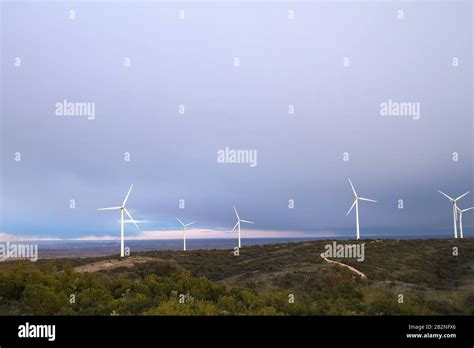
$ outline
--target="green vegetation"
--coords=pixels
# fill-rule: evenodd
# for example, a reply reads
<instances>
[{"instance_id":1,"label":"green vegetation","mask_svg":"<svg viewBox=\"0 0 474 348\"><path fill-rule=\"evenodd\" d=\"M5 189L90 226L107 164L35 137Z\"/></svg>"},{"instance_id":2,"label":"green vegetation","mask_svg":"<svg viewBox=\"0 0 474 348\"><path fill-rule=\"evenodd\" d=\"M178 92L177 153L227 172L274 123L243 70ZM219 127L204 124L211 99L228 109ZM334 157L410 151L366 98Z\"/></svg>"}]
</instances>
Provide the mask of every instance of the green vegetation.
<instances>
[{"instance_id":1,"label":"green vegetation","mask_svg":"<svg viewBox=\"0 0 474 348\"><path fill-rule=\"evenodd\" d=\"M353 259L332 259L353 266L367 275L368 281L361 279L351 271L326 262L319 257L328 241L320 241L245 247L237 258L230 250L188 251L156 251L137 254L124 260L107 257L101 258L41 260L35 263L24 261L8 261L0 264L0 314L69 315L418 315L474 315L474 239L459 240L365 241L365 262L358 262ZM452 256L453 247L459 248L459 256ZM403 303L399 303L399 294L403 294Z\"/></svg>"}]
</instances>

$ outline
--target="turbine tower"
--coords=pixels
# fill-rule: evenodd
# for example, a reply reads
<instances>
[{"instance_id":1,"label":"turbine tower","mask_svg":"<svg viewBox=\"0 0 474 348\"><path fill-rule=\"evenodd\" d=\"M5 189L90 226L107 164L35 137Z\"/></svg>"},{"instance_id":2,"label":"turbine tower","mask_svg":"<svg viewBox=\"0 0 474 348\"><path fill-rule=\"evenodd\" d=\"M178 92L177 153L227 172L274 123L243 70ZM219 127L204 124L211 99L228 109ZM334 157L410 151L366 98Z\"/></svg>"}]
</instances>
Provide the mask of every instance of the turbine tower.
<instances>
[{"instance_id":1,"label":"turbine tower","mask_svg":"<svg viewBox=\"0 0 474 348\"><path fill-rule=\"evenodd\" d=\"M449 199L453 206L453 212L454 232L454 238L458 238L457 229L457 212L459 208L458 209L457 202L458 200L470 193L470 191L467 192L456 198L453 198L449 196L443 192L439 190L437 191Z\"/></svg>"},{"instance_id":2,"label":"turbine tower","mask_svg":"<svg viewBox=\"0 0 474 348\"><path fill-rule=\"evenodd\" d=\"M183 241L184 245L183 250L186 251L186 235L187 227L195 223L196 221L186 224L185 224L178 218L176 218L180 223L183 227Z\"/></svg>"},{"instance_id":3,"label":"turbine tower","mask_svg":"<svg viewBox=\"0 0 474 348\"><path fill-rule=\"evenodd\" d=\"M132 184L123 202L120 206L103 208L96 209L99 210L120 210L121 218L121 249L120 256L123 257L125 256L124 249L124 212L127 214L131 221L137 228L138 229L139 228L135 221L125 206L130 194L133 187L133 184Z\"/></svg>"},{"instance_id":4,"label":"turbine tower","mask_svg":"<svg viewBox=\"0 0 474 348\"><path fill-rule=\"evenodd\" d=\"M461 209L458 207L459 214L460 232L460 237L462 240L463 236L463 231L462 218L462 214L467 211L474 209L474 207L467 208L465 209Z\"/></svg>"},{"instance_id":5,"label":"turbine tower","mask_svg":"<svg viewBox=\"0 0 474 348\"><path fill-rule=\"evenodd\" d=\"M241 228L240 223L242 222L252 224L254 224L254 222L246 220L240 219L240 218L236 209L235 206L233 208L235 212L237 218L237 222L231 232L233 232L237 227L238 229L238 244L239 250L241 247Z\"/></svg>"},{"instance_id":6,"label":"turbine tower","mask_svg":"<svg viewBox=\"0 0 474 348\"><path fill-rule=\"evenodd\" d=\"M349 214L354 207L355 205L356 211L356 239L359 240L360 238L359 217L359 201L365 201L377 203L377 201L371 199L360 197L358 196L354 187L349 177L349 182L351 186L355 199L352 205L349 210L346 214L346 216L349 215Z\"/></svg>"}]
</instances>

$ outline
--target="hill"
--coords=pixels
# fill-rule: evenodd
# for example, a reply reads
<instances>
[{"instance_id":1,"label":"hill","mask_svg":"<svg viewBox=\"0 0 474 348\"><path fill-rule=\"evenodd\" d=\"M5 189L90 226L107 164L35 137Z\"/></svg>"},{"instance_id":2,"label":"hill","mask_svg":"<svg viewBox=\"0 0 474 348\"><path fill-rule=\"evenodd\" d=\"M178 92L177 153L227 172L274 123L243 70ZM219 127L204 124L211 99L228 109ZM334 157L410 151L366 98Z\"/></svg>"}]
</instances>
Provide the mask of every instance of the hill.
<instances>
[{"instance_id":1,"label":"hill","mask_svg":"<svg viewBox=\"0 0 474 348\"><path fill-rule=\"evenodd\" d=\"M11 261L0 264L0 314L45 314L88 315L92 314L163 315L250 315L373 315L426 314L441 315L474 314L474 239L448 240L433 239L429 240L374 240L360 241L356 244L365 244L365 259L362 263L352 258L330 258L348 265L366 274L367 281L346 268L328 263L319 256L330 241L316 241L243 247L238 257L230 250L155 251L136 254L125 259L117 257L41 260L36 263L21 261ZM340 245L354 241L338 241ZM456 249L459 255L452 255Z\"/></svg>"}]
</instances>

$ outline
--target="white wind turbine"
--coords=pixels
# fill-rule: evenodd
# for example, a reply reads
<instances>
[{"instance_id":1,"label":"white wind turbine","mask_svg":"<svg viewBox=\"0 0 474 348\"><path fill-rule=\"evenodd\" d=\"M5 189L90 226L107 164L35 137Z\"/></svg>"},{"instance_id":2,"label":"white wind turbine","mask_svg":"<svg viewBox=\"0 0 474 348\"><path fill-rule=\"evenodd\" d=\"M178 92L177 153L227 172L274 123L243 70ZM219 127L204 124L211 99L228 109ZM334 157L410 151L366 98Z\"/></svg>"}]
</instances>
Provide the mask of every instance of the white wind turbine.
<instances>
[{"instance_id":1,"label":"white wind turbine","mask_svg":"<svg viewBox=\"0 0 474 348\"><path fill-rule=\"evenodd\" d=\"M439 190L437 191L449 199L453 206L453 212L454 232L454 238L458 238L457 231L457 212L459 208L457 206L457 201L463 197L470 193L470 191L467 192L456 198L453 198L449 196L443 192Z\"/></svg>"},{"instance_id":2,"label":"white wind turbine","mask_svg":"<svg viewBox=\"0 0 474 348\"><path fill-rule=\"evenodd\" d=\"M474 209L474 207L467 208L465 209L461 209L458 207L459 214L460 232L460 237L462 240L463 236L463 231L462 218L462 214L467 211Z\"/></svg>"},{"instance_id":3,"label":"white wind turbine","mask_svg":"<svg viewBox=\"0 0 474 348\"><path fill-rule=\"evenodd\" d=\"M241 228L240 223L242 222L252 224L254 224L254 222L246 220L240 219L240 218L236 209L235 206L233 208L235 212L237 218L237 222L231 232L233 232L237 227L238 229L238 244L239 250L241 247Z\"/></svg>"},{"instance_id":4,"label":"white wind turbine","mask_svg":"<svg viewBox=\"0 0 474 348\"><path fill-rule=\"evenodd\" d=\"M196 221L186 224L185 224L178 218L176 218L180 223L183 227L183 232L184 232L183 236L183 240L184 246L183 250L186 251L186 235L187 227L195 223Z\"/></svg>"},{"instance_id":5,"label":"white wind turbine","mask_svg":"<svg viewBox=\"0 0 474 348\"><path fill-rule=\"evenodd\" d=\"M355 199L352 205L349 210L346 214L346 216L349 215L349 214L354 207L355 205L356 211L356 239L359 240L360 238L359 217L359 200L377 203L377 201L371 199L360 197L358 196L354 187L349 177L349 182L353 191Z\"/></svg>"},{"instance_id":6,"label":"white wind turbine","mask_svg":"<svg viewBox=\"0 0 474 348\"><path fill-rule=\"evenodd\" d=\"M99 210L120 210L121 216L121 252L120 256L123 257L125 256L124 251L124 212L127 214L133 224L138 228L139 228L135 221L131 215L125 207L125 205L128 199L130 194L133 187L133 184L132 184L122 204L122 205L114 207L102 208L96 209Z\"/></svg>"}]
</instances>

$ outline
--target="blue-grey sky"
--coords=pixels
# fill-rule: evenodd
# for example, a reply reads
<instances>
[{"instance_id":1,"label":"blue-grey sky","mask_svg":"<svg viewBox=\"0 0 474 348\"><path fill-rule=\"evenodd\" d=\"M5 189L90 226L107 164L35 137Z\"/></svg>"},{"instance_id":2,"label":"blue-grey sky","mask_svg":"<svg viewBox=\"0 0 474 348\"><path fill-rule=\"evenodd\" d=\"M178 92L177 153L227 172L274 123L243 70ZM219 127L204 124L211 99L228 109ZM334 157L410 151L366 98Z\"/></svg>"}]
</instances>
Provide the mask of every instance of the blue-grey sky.
<instances>
[{"instance_id":1,"label":"blue-grey sky","mask_svg":"<svg viewBox=\"0 0 474 348\"><path fill-rule=\"evenodd\" d=\"M1 178L1 233L8 235L65 238L119 235L118 212L100 212L95 209L120 204L131 184L135 184L128 205L135 218L142 221L141 231L178 230L175 217L198 221L197 229L229 231L235 222L232 206L236 205L242 218L255 221L253 235L272 236L274 230L286 235L354 235L355 217L345 215L353 200L347 177L351 177L360 195L379 200L379 204L360 204L361 234L452 234L452 217L449 202L436 191L440 189L455 196L473 189L473 54L472 1L401 2L239 2L87 2L9 1L2 3ZM257 150L257 166L217 163L217 151L224 148ZM95 102L95 119L55 116L56 102ZM420 103L420 118L380 116L380 104L387 101ZM465 236L474 234L474 213L463 216ZM460 200L460 207L474 206L474 193ZM127 236L141 235L127 224ZM124 152L131 153L131 162L124 162ZM185 199L186 209L178 208L179 199ZM295 105L295 114L288 114L288 105ZM295 200L295 209L288 209L289 199ZM404 209L398 209L397 200L404 199ZM76 209L69 208L71 198L76 201ZM453 68L453 56L458 58L459 66ZM348 152L350 161L343 161L343 152ZM126 57L130 58L130 67L123 66ZM453 161L453 152L459 153L459 161ZM185 105L185 114L179 114L180 105ZM21 161L15 161L16 152L21 152ZM294 10L294 19L289 19L289 10ZM342 65L346 56L350 65ZM237 57L241 66L233 66Z\"/></svg>"}]
</instances>

